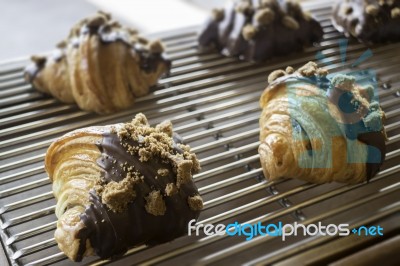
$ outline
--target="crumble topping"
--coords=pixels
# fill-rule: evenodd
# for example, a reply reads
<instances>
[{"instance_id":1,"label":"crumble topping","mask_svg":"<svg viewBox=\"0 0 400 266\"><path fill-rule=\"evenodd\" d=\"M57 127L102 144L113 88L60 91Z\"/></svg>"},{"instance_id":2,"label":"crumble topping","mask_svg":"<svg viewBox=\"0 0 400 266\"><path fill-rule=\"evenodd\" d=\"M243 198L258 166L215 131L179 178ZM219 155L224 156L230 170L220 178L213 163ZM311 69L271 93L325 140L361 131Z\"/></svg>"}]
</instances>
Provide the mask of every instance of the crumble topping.
<instances>
[{"instance_id":1,"label":"crumble topping","mask_svg":"<svg viewBox=\"0 0 400 266\"><path fill-rule=\"evenodd\" d=\"M160 191L153 191L149 193L149 195L145 198L146 202L145 208L147 212L155 216L160 216L165 214L166 210L166 206Z\"/></svg>"},{"instance_id":2,"label":"crumble topping","mask_svg":"<svg viewBox=\"0 0 400 266\"><path fill-rule=\"evenodd\" d=\"M196 195L192 197L188 197L188 201L189 207L193 210L199 210L203 209L203 202L202 198L198 195Z\"/></svg>"},{"instance_id":3,"label":"crumble topping","mask_svg":"<svg viewBox=\"0 0 400 266\"><path fill-rule=\"evenodd\" d=\"M145 209L149 213L155 215L163 215L166 210L166 206L162 196L172 196L178 193L182 185L192 181L192 175L200 170L200 164L195 154L191 153L190 146L180 143L175 143L172 137L174 135L171 122L167 121L153 127L149 125L146 117L140 113L129 123L119 124L111 128L111 133L115 134L119 143L129 155L133 156L143 163L150 163L154 160L164 164L159 169L155 169L155 174L151 178L161 182L163 178L173 178L173 184L169 181L165 182L166 185L162 192L153 190L149 195L145 197L146 203ZM125 178L119 182L112 181L106 184L104 181L99 181L95 188L98 195L101 196L102 202L115 212L121 212L135 199L136 195L134 188L135 184L146 181L138 166L135 167L127 162L121 162L110 158L110 162L127 174ZM112 175L118 172L111 172Z\"/></svg>"}]
</instances>

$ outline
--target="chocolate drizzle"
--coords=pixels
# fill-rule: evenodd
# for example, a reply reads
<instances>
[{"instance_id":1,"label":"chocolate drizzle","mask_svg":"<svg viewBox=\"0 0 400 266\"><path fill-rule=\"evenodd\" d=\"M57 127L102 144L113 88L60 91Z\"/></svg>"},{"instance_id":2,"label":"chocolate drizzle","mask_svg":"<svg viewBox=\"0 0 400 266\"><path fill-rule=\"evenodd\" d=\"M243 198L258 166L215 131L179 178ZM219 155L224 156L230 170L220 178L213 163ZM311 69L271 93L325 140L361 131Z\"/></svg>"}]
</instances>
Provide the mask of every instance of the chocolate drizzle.
<instances>
[{"instance_id":1,"label":"chocolate drizzle","mask_svg":"<svg viewBox=\"0 0 400 266\"><path fill-rule=\"evenodd\" d=\"M163 51L151 51L142 43L151 44L151 42L137 35L136 31L130 29L124 28L119 24L114 21L111 21L111 15L101 12L99 12L98 14L90 18L83 20L73 27L68 38L63 46L58 48L50 57L52 60L57 61L66 56L68 46L78 49L84 36L87 35L98 35L101 42L105 45L117 42L122 42L133 50L140 58L139 63L142 70L148 73L155 72L160 63L166 64L170 70L171 65L171 61L167 59ZM34 60L34 63L28 66L25 70L26 79L31 82L44 66L45 60L42 64Z\"/></svg>"},{"instance_id":2,"label":"chocolate drizzle","mask_svg":"<svg viewBox=\"0 0 400 266\"><path fill-rule=\"evenodd\" d=\"M151 45L150 41L139 36L135 36L138 32L130 32L114 22L108 23L105 21L98 25L92 25L84 24L80 31L80 36L75 37L75 41L73 41L75 47L79 48L81 36L88 34L95 35L97 34L104 45L116 42L121 42L131 48L135 53L139 55L140 60L139 61L140 68L144 71L148 73L155 72L160 62L164 63L168 65L168 70L171 66L171 61L166 59L166 57L163 53L163 49L156 51L150 51L146 45Z\"/></svg>"},{"instance_id":3,"label":"chocolate drizzle","mask_svg":"<svg viewBox=\"0 0 400 266\"><path fill-rule=\"evenodd\" d=\"M33 81L39 72L45 67L47 59L46 57L38 56L32 56L31 59L34 62L25 68L24 75L25 79L29 82L33 82Z\"/></svg>"},{"instance_id":4,"label":"chocolate drizzle","mask_svg":"<svg viewBox=\"0 0 400 266\"><path fill-rule=\"evenodd\" d=\"M128 203L126 209L121 212L115 212L102 202L101 198L94 189L90 191L90 204L80 218L86 226L80 236L84 239L88 238L96 254L102 258L114 257L125 253L129 248L143 244L153 245L173 240L187 232L187 225L190 220L199 218L199 210L192 210L188 203L188 198L198 195L197 189L192 181L181 184L177 193L166 195L165 190L168 184L177 182L177 175L173 165L169 161L156 156L147 161L141 161L140 156L136 154L132 155L128 152L126 147L138 147L146 145L128 138L121 139L116 133L111 130L103 133L102 142L97 144L102 155L96 162L102 170L102 182L107 183L114 181L119 182L128 175L128 169L133 169L143 177L134 184L135 199ZM163 215L154 215L146 211L146 197L153 191L160 191L167 210ZM180 141L180 136L173 137L173 153L180 154L184 152L175 141ZM158 169L163 169L163 176L158 176ZM80 249L80 258L85 250Z\"/></svg>"},{"instance_id":5,"label":"chocolate drizzle","mask_svg":"<svg viewBox=\"0 0 400 266\"><path fill-rule=\"evenodd\" d=\"M267 1L263 0L259 1L240 0L230 4L223 10L214 10L213 16L209 18L199 35L198 39L200 47L204 49L210 49L213 47L225 55L239 58L250 61L263 61L277 55L285 55L293 52L302 51L304 47L309 45L322 39L323 32L319 23L308 14L303 12L298 3L273 0Z\"/></svg>"},{"instance_id":6,"label":"chocolate drizzle","mask_svg":"<svg viewBox=\"0 0 400 266\"><path fill-rule=\"evenodd\" d=\"M366 43L379 43L400 41L400 0L343 0L342 1L338 1L333 10L333 24L340 32L344 32L347 37L352 36Z\"/></svg>"},{"instance_id":7,"label":"chocolate drizzle","mask_svg":"<svg viewBox=\"0 0 400 266\"><path fill-rule=\"evenodd\" d=\"M85 251L86 251L86 241L88 238L88 232L87 228L84 228L80 230L77 235L77 238L80 239L79 243L79 247L76 255L76 259L75 260L79 262L80 261L83 259Z\"/></svg>"},{"instance_id":8,"label":"chocolate drizzle","mask_svg":"<svg viewBox=\"0 0 400 266\"><path fill-rule=\"evenodd\" d=\"M25 68L25 79L29 82L39 91L50 94L61 101L67 103L76 103L81 109L98 113L109 113L128 108L134 104L136 98L146 95L162 76L168 75L171 67L171 62L164 53L164 47L160 40L148 40L140 36L136 30L124 27L117 22L112 20L110 14L99 12L93 16L83 19L72 28L68 37L57 45L57 49L51 54L45 57L32 57L33 62Z\"/></svg>"},{"instance_id":9,"label":"chocolate drizzle","mask_svg":"<svg viewBox=\"0 0 400 266\"><path fill-rule=\"evenodd\" d=\"M170 70L172 64L171 61L165 59L162 54L158 53L151 53L147 50L143 49L134 48L136 53L138 53L140 57L140 68L144 71L148 73L151 73L156 71L160 61L163 61L167 66L168 71ZM166 75L170 75L167 71Z\"/></svg>"}]
</instances>

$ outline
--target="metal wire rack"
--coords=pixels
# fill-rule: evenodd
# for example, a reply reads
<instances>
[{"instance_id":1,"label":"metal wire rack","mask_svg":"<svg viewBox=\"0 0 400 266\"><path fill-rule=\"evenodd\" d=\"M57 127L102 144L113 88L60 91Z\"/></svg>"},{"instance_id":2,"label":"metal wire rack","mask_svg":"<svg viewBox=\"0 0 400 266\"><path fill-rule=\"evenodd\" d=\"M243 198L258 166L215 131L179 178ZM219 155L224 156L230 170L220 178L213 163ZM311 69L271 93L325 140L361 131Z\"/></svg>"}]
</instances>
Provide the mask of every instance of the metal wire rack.
<instances>
[{"instance_id":1,"label":"metal wire rack","mask_svg":"<svg viewBox=\"0 0 400 266\"><path fill-rule=\"evenodd\" d=\"M316 1L303 5L318 18L324 29L324 39L320 46L308 48L304 53L274 59L264 64L241 62L215 54L200 53L196 47L196 29L189 29L157 35L166 43L167 52L173 61L172 76L162 79L151 94L139 99L133 109L106 116L99 116L79 110L76 106L63 104L36 91L22 79L22 70L28 59L22 58L0 64L0 233L4 255L12 265L67 265L72 264L57 247L53 234L56 226L55 203L49 179L44 171L43 162L46 149L55 138L71 130L82 127L128 121L138 112L144 112L152 124L170 118L175 128L193 148L201 160L202 171L194 177L206 204L199 221L205 223L256 222L311 223L349 223L351 227L378 223L385 228L384 237L360 237L353 235L343 238L335 236L292 237L283 242L279 237L257 237L247 242L241 237L212 236L182 237L169 243L152 247L141 246L132 249L120 259L105 262L93 256L73 265L134 265L139 263L169 265L209 264L218 265L232 264L261 265L269 264L290 265L294 263L327 264L388 239L399 233L400 206L399 202L400 182L400 95L398 70L400 66L400 43L372 46L373 57L359 66L358 70L370 68L376 70L381 104L387 115L388 149L386 161L381 172L368 183L350 186L335 183L322 185L309 184L295 180L266 181L259 166L258 141L259 98L266 85L266 77L270 71L290 65L297 67L315 58L316 51L321 51L326 58L325 63L330 72L355 70L350 66L368 47L353 40L349 42L346 62L342 62L338 41L342 36L330 25L330 1Z\"/></svg>"}]
</instances>

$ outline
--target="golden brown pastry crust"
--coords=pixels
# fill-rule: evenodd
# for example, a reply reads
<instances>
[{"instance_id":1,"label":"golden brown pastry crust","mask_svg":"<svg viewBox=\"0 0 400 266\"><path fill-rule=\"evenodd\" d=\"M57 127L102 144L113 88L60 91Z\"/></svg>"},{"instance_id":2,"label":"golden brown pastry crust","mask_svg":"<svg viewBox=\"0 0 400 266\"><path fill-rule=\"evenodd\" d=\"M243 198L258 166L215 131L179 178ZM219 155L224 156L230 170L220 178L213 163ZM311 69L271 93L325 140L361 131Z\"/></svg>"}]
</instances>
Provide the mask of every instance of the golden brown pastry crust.
<instances>
[{"instance_id":1,"label":"golden brown pastry crust","mask_svg":"<svg viewBox=\"0 0 400 266\"><path fill-rule=\"evenodd\" d=\"M328 101L324 91L313 82L308 82L307 78L324 77L328 74L326 70L318 68L315 63L310 62L293 74L292 67L285 70L278 70L272 73L269 78L270 85L264 91L260 99L260 105L262 109L260 120L260 142L259 151L262 167L266 178L273 180L285 177L296 178L315 183L325 183L334 181L353 184L365 181L369 175L374 175L366 165L368 154L365 144L358 140L348 140L339 125L340 115L336 106L332 102ZM373 105L372 100L365 98L364 88L351 83L351 89L354 95L358 96L357 100L369 108ZM347 156L348 149L361 158L361 162L357 163L349 162ZM377 132L379 143L384 142L385 136L383 125L381 124L382 129ZM382 122L384 115L383 111L379 108L373 111L380 116L380 122ZM381 160L380 165L384 159L384 151Z\"/></svg>"},{"instance_id":2,"label":"golden brown pastry crust","mask_svg":"<svg viewBox=\"0 0 400 266\"><path fill-rule=\"evenodd\" d=\"M136 31L123 27L118 23L112 20L109 14L101 12L83 20L73 27L68 38L58 45L58 49L53 54L46 57L36 56L32 57L33 64L27 67L25 77L36 88L40 91L50 94L61 101L67 103L76 103L81 109L98 113L111 113L132 106L136 98L148 94L151 86L155 85L160 77L170 70L170 62L163 56L163 46L159 40L149 41L139 36Z\"/></svg>"},{"instance_id":3,"label":"golden brown pastry crust","mask_svg":"<svg viewBox=\"0 0 400 266\"><path fill-rule=\"evenodd\" d=\"M55 233L55 238L60 249L72 260L77 260L78 251L81 244L77 233L85 226L78 216L84 211L89 202L88 192L94 185L96 179L100 178L101 170L96 163L97 158L100 157L100 152L95 144L102 139L101 132L101 128L91 128L89 129L77 130L66 135L60 138L50 146L46 154L45 163L45 167L48 174L53 183L53 193L57 200L56 211L56 216L58 217L57 226ZM88 240L86 246L85 257L94 253Z\"/></svg>"},{"instance_id":4,"label":"golden brown pastry crust","mask_svg":"<svg viewBox=\"0 0 400 266\"><path fill-rule=\"evenodd\" d=\"M57 200L56 213L58 219L55 237L59 247L71 260L80 261L83 257L95 254L104 258L123 254L128 248L142 244L155 244L169 241L186 233L188 221L197 218L203 205L191 175L198 172L200 168L197 158L190 150L189 146L182 144L174 133L170 122L160 124L154 128L149 126L144 115L138 114L131 123L117 124L112 126L92 127L76 130L61 137L50 146L45 156L45 168L53 184L53 192ZM165 224L164 228L159 226Z\"/></svg>"}]
</instances>

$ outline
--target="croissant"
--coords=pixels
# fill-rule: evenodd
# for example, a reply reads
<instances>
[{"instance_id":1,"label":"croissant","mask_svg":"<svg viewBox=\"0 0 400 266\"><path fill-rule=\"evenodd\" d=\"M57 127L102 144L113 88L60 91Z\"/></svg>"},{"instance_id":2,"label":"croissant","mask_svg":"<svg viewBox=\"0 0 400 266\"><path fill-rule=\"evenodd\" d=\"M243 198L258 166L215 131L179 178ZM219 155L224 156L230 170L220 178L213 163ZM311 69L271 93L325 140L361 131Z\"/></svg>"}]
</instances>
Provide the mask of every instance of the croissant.
<instances>
[{"instance_id":1,"label":"croissant","mask_svg":"<svg viewBox=\"0 0 400 266\"><path fill-rule=\"evenodd\" d=\"M25 69L25 79L33 85L39 91L50 94L62 102L67 103L76 103L81 109L98 113L110 113L133 106L135 98L148 94L151 86L155 85L160 77L169 71L171 64L163 54L164 49L160 40L150 41L139 36L137 31L123 27L117 22L112 20L109 14L100 11L94 16L84 19L73 27L67 39L58 44L58 49L48 56L34 56L30 59L34 62Z\"/></svg>"},{"instance_id":2,"label":"croissant","mask_svg":"<svg viewBox=\"0 0 400 266\"><path fill-rule=\"evenodd\" d=\"M190 146L182 144L182 139L174 133L170 122L163 122L155 127L150 127L144 115L139 113L130 123L84 128L69 133L52 143L46 154L45 168L53 184L53 192L57 200L56 213L58 219L55 237L59 247L73 261L81 261L83 257L96 254L102 258L114 257L125 253L128 248L143 244L153 245L169 241L187 232L187 225L190 220L198 218L203 203L191 176L200 170L200 166L196 155L190 152Z\"/></svg>"},{"instance_id":3,"label":"croissant","mask_svg":"<svg viewBox=\"0 0 400 266\"><path fill-rule=\"evenodd\" d=\"M351 184L362 182L371 178L379 171L381 165L385 158L385 145L386 135L383 123L385 115L381 109L375 95L373 86L359 86L353 76L340 74L330 76L325 69L319 68L316 63L310 62L296 71L290 67L285 70L278 70L271 73L269 77L269 85L264 91L260 99L260 105L262 109L260 120L260 142L259 151L261 163L266 178L273 180L283 177L296 178L314 183L339 182Z\"/></svg>"},{"instance_id":4,"label":"croissant","mask_svg":"<svg viewBox=\"0 0 400 266\"><path fill-rule=\"evenodd\" d=\"M231 3L224 9L214 9L211 16L200 31L198 38L200 48L204 50L216 49L226 56L238 57L241 59L249 61L264 61L272 57L302 51L305 46L309 46L321 40L323 35L323 30L319 23L307 12L303 12L301 6L296 2L290 1L268 0L237 0Z\"/></svg>"},{"instance_id":5,"label":"croissant","mask_svg":"<svg viewBox=\"0 0 400 266\"><path fill-rule=\"evenodd\" d=\"M340 0L335 3L333 9L332 24L339 32L343 32L347 37L352 36L365 43L379 43L400 41L400 0Z\"/></svg>"}]
</instances>

